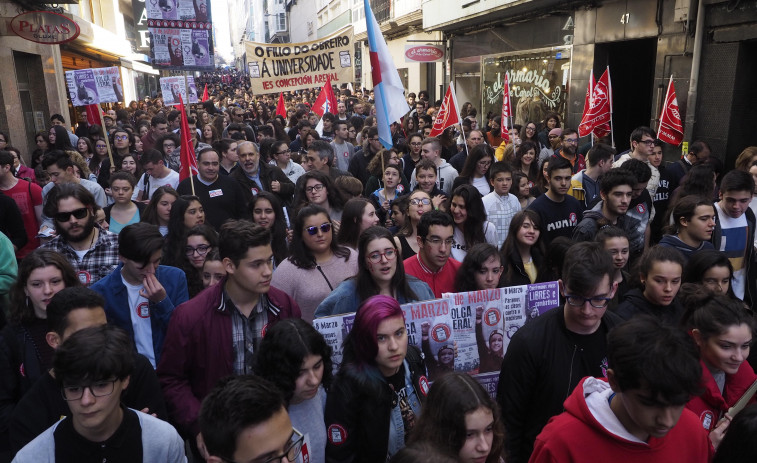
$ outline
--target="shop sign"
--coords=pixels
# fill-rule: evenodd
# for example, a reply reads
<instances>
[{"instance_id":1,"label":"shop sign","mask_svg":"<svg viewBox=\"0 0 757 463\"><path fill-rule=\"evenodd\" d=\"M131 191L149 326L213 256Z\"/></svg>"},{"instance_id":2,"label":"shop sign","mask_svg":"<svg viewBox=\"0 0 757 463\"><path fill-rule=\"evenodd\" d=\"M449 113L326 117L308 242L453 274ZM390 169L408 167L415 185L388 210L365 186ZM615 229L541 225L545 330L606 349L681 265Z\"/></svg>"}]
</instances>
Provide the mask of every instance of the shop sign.
<instances>
[{"instance_id":1,"label":"shop sign","mask_svg":"<svg viewBox=\"0 0 757 463\"><path fill-rule=\"evenodd\" d=\"M33 11L23 13L15 17L11 21L11 29L17 35L25 39L35 42L45 44L61 44L75 40L80 35L80 28L78 24L67 17L57 13L45 11Z\"/></svg>"},{"instance_id":2,"label":"shop sign","mask_svg":"<svg viewBox=\"0 0 757 463\"><path fill-rule=\"evenodd\" d=\"M444 48L436 45L405 45L405 62L421 62L425 63L432 62L439 62L443 60L444 56Z\"/></svg>"}]
</instances>

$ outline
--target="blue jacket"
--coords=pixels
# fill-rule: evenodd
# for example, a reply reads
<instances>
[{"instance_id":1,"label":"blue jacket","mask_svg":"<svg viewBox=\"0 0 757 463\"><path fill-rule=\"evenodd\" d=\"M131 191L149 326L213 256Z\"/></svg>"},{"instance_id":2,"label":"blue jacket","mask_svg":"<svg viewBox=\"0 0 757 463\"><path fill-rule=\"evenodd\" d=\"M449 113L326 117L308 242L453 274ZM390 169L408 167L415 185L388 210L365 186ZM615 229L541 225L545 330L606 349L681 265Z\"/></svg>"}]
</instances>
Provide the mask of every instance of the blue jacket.
<instances>
[{"instance_id":1,"label":"blue jacket","mask_svg":"<svg viewBox=\"0 0 757 463\"><path fill-rule=\"evenodd\" d=\"M174 308L189 299L186 277L183 271L174 267L160 265L156 272L156 277L166 291L167 297L159 303L150 303L150 314L154 352L156 364L159 360L171 316ZM128 303L128 293L121 277L122 262L112 273L93 284L90 288L101 294L106 300L105 312L108 322L126 330L133 338L134 334Z\"/></svg>"},{"instance_id":2,"label":"blue jacket","mask_svg":"<svg viewBox=\"0 0 757 463\"><path fill-rule=\"evenodd\" d=\"M315 312L315 318L355 312L362 301L361 300L356 287L356 280L353 278L345 280L326 297L317 308ZM429 285L417 278L410 275L406 275L407 281L410 288L416 295L418 301L422 301L434 299L435 297ZM413 302L401 297L397 301L402 304Z\"/></svg>"}]
</instances>

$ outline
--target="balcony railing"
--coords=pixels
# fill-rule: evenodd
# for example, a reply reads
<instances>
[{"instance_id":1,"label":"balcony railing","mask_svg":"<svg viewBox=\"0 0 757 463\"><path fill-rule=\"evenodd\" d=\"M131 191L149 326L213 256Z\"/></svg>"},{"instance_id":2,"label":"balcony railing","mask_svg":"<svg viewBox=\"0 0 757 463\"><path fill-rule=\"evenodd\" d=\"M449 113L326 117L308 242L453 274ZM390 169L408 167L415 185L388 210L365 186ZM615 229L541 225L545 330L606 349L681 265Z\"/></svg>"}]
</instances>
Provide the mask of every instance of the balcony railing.
<instances>
[{"instance_id":1,"label":"balcony railing","mask_svg":"<svg viewBox=\"0 0 757 463\"><path fill-rule=\"evenodd\" d=\"M390 19L391 17L391 0L370 0L370 4L377 22L380 24Z\"/></svg>"}]
</instances>

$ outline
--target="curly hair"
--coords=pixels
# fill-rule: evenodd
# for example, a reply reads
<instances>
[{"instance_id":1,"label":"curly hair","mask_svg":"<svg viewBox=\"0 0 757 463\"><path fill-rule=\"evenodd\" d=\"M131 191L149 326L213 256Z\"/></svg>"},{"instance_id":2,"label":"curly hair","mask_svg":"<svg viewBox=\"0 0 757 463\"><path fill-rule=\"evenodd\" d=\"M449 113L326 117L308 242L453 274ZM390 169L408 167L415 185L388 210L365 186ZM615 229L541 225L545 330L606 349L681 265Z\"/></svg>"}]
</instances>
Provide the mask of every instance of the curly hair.
<instances>
[{"instance_id":1,"label":"curly hair","mask_svg":"<svg viewBox=\"0 0 757 463\"><path fill-rule=\"evenodd\" d=\"M287 402L291 401L295 392L297 379L305 359L308 355L320 356L323 362L323 371L322 384L327 391L332 381L332 349L326 342L323 336L310 324L301 319L286 319L278 322L268 329L259 347L253 368L256 374L272 382L282 391Z\"/></svg>"}]
</instances>

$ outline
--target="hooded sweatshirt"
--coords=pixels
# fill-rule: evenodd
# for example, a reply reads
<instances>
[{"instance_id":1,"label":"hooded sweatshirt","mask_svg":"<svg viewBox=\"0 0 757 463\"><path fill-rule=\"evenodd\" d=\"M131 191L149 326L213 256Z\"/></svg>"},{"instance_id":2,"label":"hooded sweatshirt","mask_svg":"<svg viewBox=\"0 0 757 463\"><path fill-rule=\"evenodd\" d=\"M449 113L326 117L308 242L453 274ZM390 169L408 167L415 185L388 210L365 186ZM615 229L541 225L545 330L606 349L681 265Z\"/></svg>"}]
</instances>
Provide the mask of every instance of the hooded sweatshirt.
<instances>
[{"instance_id":1,"label":"hooded sweatshirt","mask_svg":"<svg viewBox=\"0 0 757 463\"><path fill-rule=\"evenodd\" d=\"M702 250L713 250L714 248L711 242L707 241L702 242L699 247L695 248L685 243L676 235L664 235L660 241L659 245L668 247L672 247L679 250L683 255L687 261L696 252Z\"/></svg>"},{"instance_id":2,"label":"hooded sweatshirt","mask_svg":"<svg viewBox=\"0 0 757 463\"><path fill-rule=\"evenodd\" d=\"M453 183L458 174L457 170L445 160L441 159L441 164L436 168L437 172L437 185L447 196L451 195ZM412 176L410 185L412 191L417 187L416 172L414 168Z\"/></svg>"},{"instance_id":3,"label":"hooded sweatshirt","mask_svg":"<svg viewBox=\"0 0 757 463\"><path fill-rule=\"evenodd\" d=\"M617 308L616 314L625 320L629 320L635 316L644 315L650 315L669 325L678 326L682 320L685 310L677 298L674 298L670 305L664 306L654 304L645 298L641 289L635 288L626 293L624 300Z\"/></svg>"},{"instance_id":4,"label":"hooded sweatshirt","mask_svg":"<svg viewBox=\"0 0 757 463\"><path fill-rule=\"evenodd\" d=\"M612 391L607 381L586 376L564 403L565 411L551 420L537 438L530 463L554 463L620 461L624 463L666 463L671 462L704 463L710 460L712 452L707 433L703 431L696 416L690 410L684 409L676 425L662 438L650 437L645 443L627 431L610 408L609 402Z\"/></svg>"}]
</instances>

